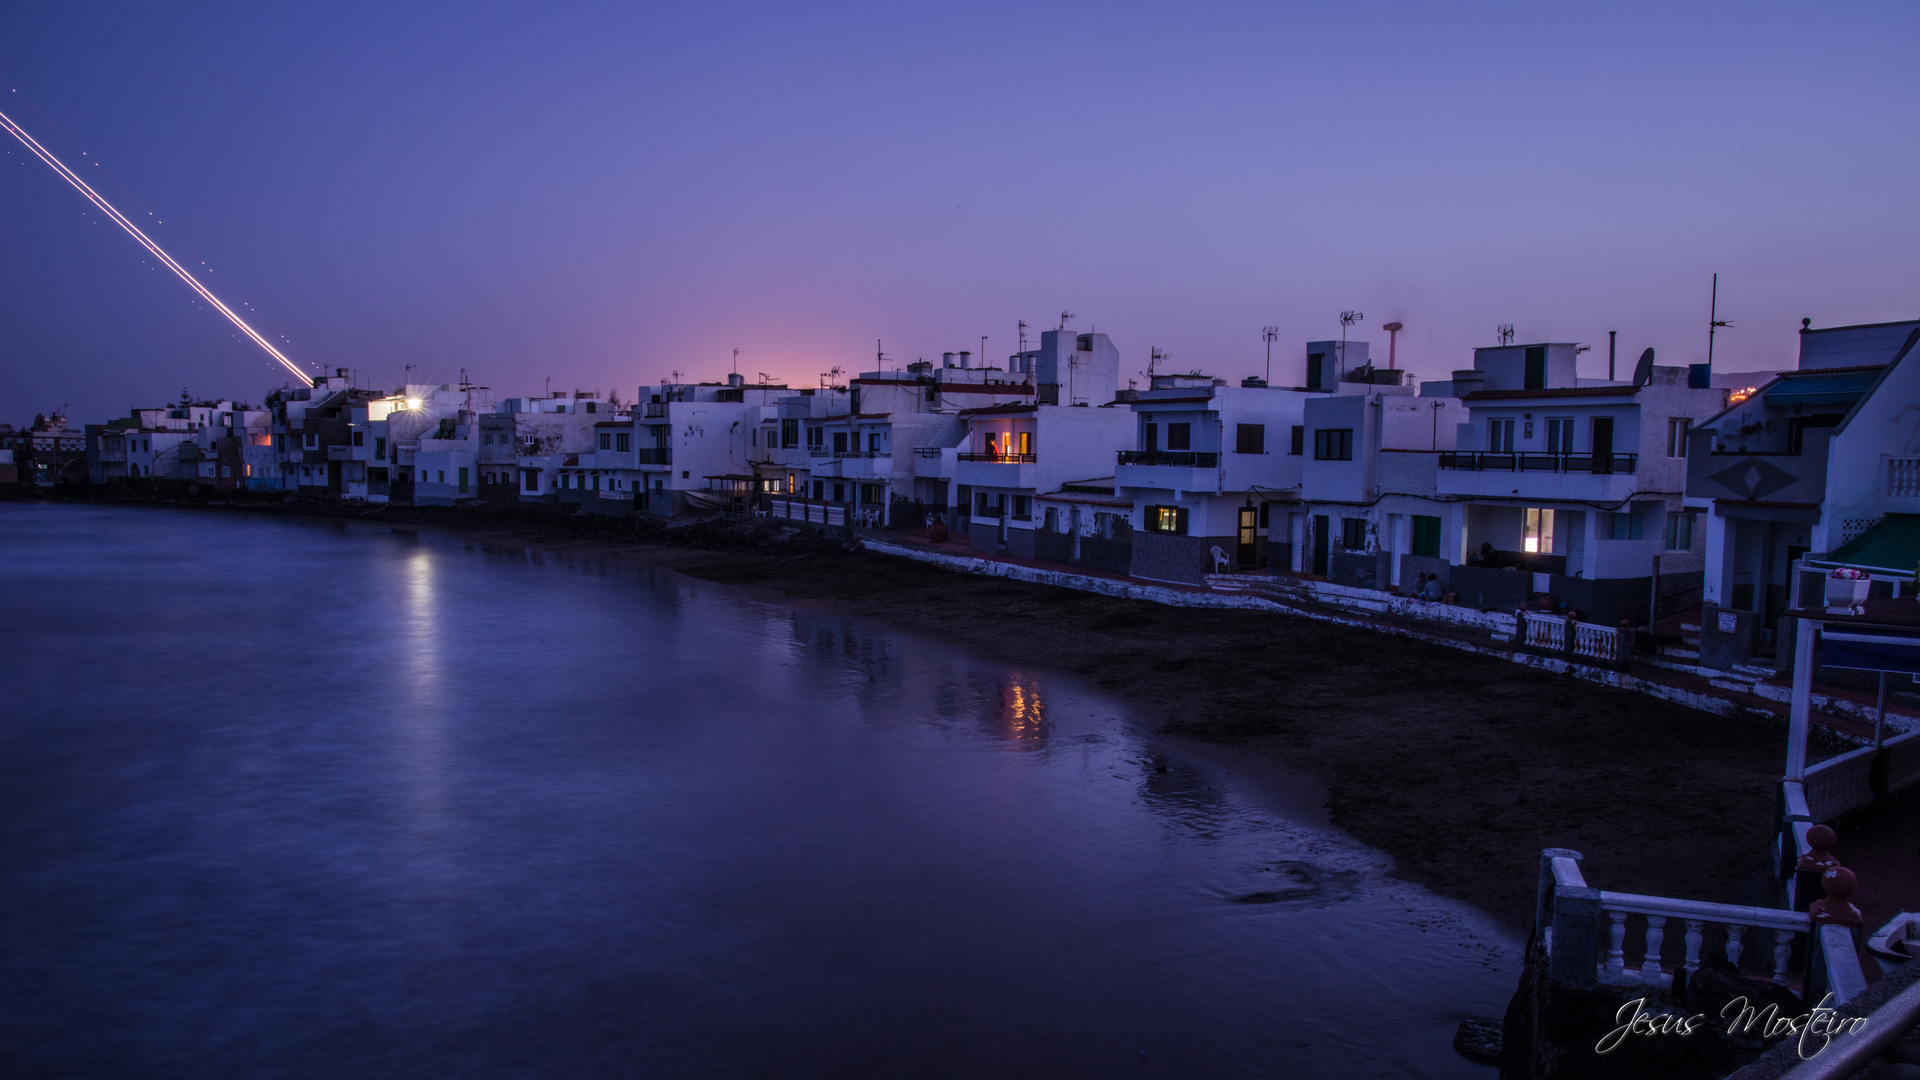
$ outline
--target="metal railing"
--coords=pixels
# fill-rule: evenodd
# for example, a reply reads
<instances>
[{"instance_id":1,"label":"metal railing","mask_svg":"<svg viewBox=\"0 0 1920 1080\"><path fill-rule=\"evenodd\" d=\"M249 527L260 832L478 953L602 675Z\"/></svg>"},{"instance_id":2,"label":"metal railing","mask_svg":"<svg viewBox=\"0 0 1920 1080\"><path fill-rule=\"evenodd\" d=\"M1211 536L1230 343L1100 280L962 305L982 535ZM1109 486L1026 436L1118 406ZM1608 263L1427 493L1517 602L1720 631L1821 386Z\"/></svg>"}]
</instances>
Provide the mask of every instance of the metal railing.
<instances>
[{"instance_id":1,"label":"metal railing","mask_svg":"<svg viewBox=\"0 0 1920 1080\"><path fill-rule=\"evenodd\" d=\"M644 404L643 418L664 418L668 416L668 403L660 402Z\"/></svg>"},{"instance_id":2,"label":"metal railing","mask_svg":"<svg viewBox=\"0 0 1920 1080\"><path fill-rule=\"evenodd\" d=\"M932 459L937 459L942 455L943 448L939 447L915 447L912 452L917 457Z\"/></svg>"},{"instance_id":3,"label":"metal railing","mask_svg":"<svg viewBox=\"0 0 1920 1080\"><path fill-rule=\"evenodd\" d=\"M1034 463L1038 457L1032 453L961 453L957 455L959 461L993 462L1002 463Z\"/></svg>"},{"instance_id":4,"label":"metal railing","mask_svg":"<svg viewBox=\"0 0 1920 1080\"><path fill-rule=\"evenodd\" d=\"M1634 474L1637 467L1637 454L1625 453L1601 454L1550 454L1477 452L1441 452L1438 456L1438 468L1449 470L1613 474Z\"/></svg>"},{"instance_id":5,"label":"metal railing","mask_svg":"<svg viewBox=\"0 0 1920 1080\"><path fill-rule=\"evenodd\" d=\"M646 448L642 447L636 451L638 465L672 465L672 449L668 447L660 447Z\"/></svg>"},{"instance_id":6,"label":"metal railing","mask_svg":"<svg viewBox=\"0 0 1920 1080\"><path fill-rule=\"evenodd\" d=\"M1118 463L1124 465L1192 467L1197 468L1216 468L1219 463L1219 454L1214 452L1137 450L1120 450L1118 454Z\"/></svg>"},{"instance_id":7,"label":"metal railing","mask_svg":"<svg viewBox=\"0 0 1920 1080\"><path fill-rule=\"evenodd\" d=\"M848 458L882 458L891 457L891 451L877 450L834 450L831 456L837 459Z\"/></svg>"}]
</instances>

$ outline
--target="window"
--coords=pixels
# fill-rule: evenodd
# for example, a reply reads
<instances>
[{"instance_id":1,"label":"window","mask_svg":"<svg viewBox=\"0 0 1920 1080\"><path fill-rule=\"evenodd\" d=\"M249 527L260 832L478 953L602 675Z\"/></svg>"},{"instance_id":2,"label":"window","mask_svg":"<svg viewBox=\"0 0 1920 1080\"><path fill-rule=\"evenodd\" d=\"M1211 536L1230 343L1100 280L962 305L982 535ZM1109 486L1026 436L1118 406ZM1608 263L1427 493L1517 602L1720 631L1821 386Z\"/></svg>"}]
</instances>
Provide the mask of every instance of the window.
<instances>
[{"instance_id":1,"label":"window","mask_svg":"<svg viewBox=\"0 0 1920 1080\"><path fill-rule=\"evenodd\" d=\"M1159 450L1159 425L1155 423L1146 423L1144 427L1144 434L1142 444L1142 449L1149 452L1155 452Z\"/></svg>"},{"instance_id":2,"label":"window","mask_svg":"<svg viewBox=\"0 0 1920 1080\"><path fill-rule=\"evenodd\" d=\"M1236 424L1236 452L1243 454L1264 454L1264 424Z\"/></svg>"},{"instance_id":3,"label":"window","mask_svg":"<svg viewBox=\"0 0 1920 1080\"><path fill-rule=\"evenodd\" d=\"M303 434L303 448L309 450L318 449L318 433L307 432Z\"/></svg>"},{"instance_id":4,"label":"window","mask_svg":"<svg viewBox=\"0 0 1920 1080\"><path fill-rule=\"evenodd\" d=\"M1191 423L1168 423L1166 427L1166 448L1170 451L1184 451L1191 449Z\"/></svg>"},{"instance_id":5,"label":"window","mask_svg":"<svg viewBox=\"0 0 1920 1080\"><path fill-rule=\"evenodd\" d=\"M1667 458L1683 458L1687 456L1687 442L1690 425L1690 418L1670 418L1668 427Z\"/></svg>"},{"instance_id":6,"label":"window","mask_svg":"<svg viewBox=\"0 0 1920 1080\"><path fill-rule=\"evenodd\" d=\"M364 446L364 431L358 430L352 431L352 445L356 447Z\"/></svg>"},{"instance_id":7,"label":"window","mask_svg":"<svg viewBox=\"0 0 1920 1080\"><path fill-rule=\"evenodd\" d=\"M462 494L467 493L469 481L469 470L463 466L457 470L457 478L458 480L457 491Z\"/></svg>"},{"instance_id":8,"label":"window","mask_svg":"<svg viewBox=\"0 0 1920 1080\"><path fill-rule=\"evenodd\" d=\"M1671 551L1683 551L1690 550L1692 545L1693 515L1678 513L1668 515L1666 519L1664 548Z\"/></svg>"},{"instance_id":9,"label":"window","mask_svg":"<svg viewBox=\"0 0 1920 1080\"><path fill-rule=\"evenodd\" d=\"M1609 529L1608 538L1614 540L1639 540L1643 538L1644 515L1637 513L1609 513Z\"/></svg>"},{"instance_id":10,"label":"window","mask_svg":"<svg viewBox=\"0 0 1920 1080\"><path fill-rule=\"evenodd\" d=\"M833 449L835 453L845 453L848 449L848 432L835 432L833 436Z\"/></svg>"},{"instance_id":11,"label":"window","mask_svg":"<svg viewBox=\"0 0 1920 1080\"><path fill-rule=\"evenodd\" d=\"M1569 454L1573 452L1573 418L1569 417L1547 418L1546 425L1546 452L1556 454Z\"/></svg>"},{"instance_id":12,"label":"window","mask_svg":"<svg viewBox=\"0 0 1920 1080\"><path fill-rule=\"evenodd\" d=\"M1013 519L1025 521L1031 520L1031 497L1016 494L1013 498Z\"/></svg>"},{"instance_id":13,"label":"window","mask_svg":"<svg viewBox=\"0 0 1920 1080\"><path fill-rule=\"evenodd\" d=\"M538 472L533 470L529 470L524 473L524 489L529 492L538 492Z\"/></svg>"},{"instance_id":14,"label":"window","mask_svg":"<svg viewBox=\"0 0 1920 1080\"><path fill-rule=\"evenodd\" d=\"M797 448L799 444L799 423L797 419L784 419L780 421L781 445L785 448Z\"/></svg>"},{"instance_id":15,"label":"window","mask_svg":"<svg viewBox=\"0 0 1920 1080\"><path fill-rule=\"evenodd\" d=\"M881 438L880 432L868 432L868 444L867 448L870 453L876 453L880 450Z\"/></svg>"},{"instance_id":16,"label":"window","mask_svg":"<svg viewBox=\"0 0 1920 1080\"><path fill-rule=\"evenodd\" d=\"M1262 502L1259 508L1258 528L1267 530L1270 526L1270 503Z\"/></svg>"},{"instance_id":17,"label":"window","mask_svg":"<svg viewBox=\"0 0 1920 1080\"><path fill-rule=\"evenodd\" d=\"M1314 433L1315 445L1314 456L1315 460L1352 460L1352 429L1316 429Z\"/></svg>"},{"instance_id":18,"label":"window","mask_svg":"<svg viewBox=\"0 0 1920 1080\"><path fill-rule=\"evenodd\" d=\"M1294 424L1291 428L1289 455L1299 456L1304 454L1304 426Z\"/></svg>"},{"instance_id":19,"label":"window","mask_svg":"<svg viewBox=\"0 0 1920 1080\"><path fill-rule=\"evenodd\" d=\"M845 483L835 483L833 486L833 501L836 503L842 503L846 502Z\"/></svg>"},{"instance_id":20,"label":"window","mask_svg":"<svg viewBox=\"0 0 1920 1080\"><path fill-rule=\"evenodd\" d=\"M1147 531L1151 532L1176 535L1185 535L1187 531L1188 512L1186 508L1174 506L1150 506L1146 507L1144 516Z\"/></svg>"},{"instance_id":21,"label":"window","mask_svg":"<svg viewBox=\"0 0 1920 1080\"><path fill-rule=\"evenodd\" d=\"M1545 346L1526 347L1524 362L1524 389L1546 389L1547 374L1546 351Z\"/></svg>"},{"instance_id":22,"label":"window","mask_svg":"<svg viewBox=\"0 0 1920 1080\"><path fill-rule=\"evenodd\" d=\"M1548 509L1526 508L1524 512L1525 518L1523 541L1523 550L1530 553L1553 553L1554 510Z\"/></svg>"},{"instance_id":23,"label":"window","mask_svg":"<svg viewBox=\"0 0 1920 1080\"><path fill-rule=\"evenodd\" d=\"M1510 418L1489 420L1488 451L1492 453L1512 453L1514 446L1514 421Z\"/></svg>"},{"instance_id":24,"label":"window","mask_svg":"<svg viewBox=\"0 0 1920 1080\"><path fill-rule=\"evenodd\" d=\"M814 480L812 483L812 498L816 500L824 501L825 495L825 482L822 480Z\"/></svg>"},{"instance_id":25,"label":"window","mask_svg":"<svg viewBox=\"0 0 1920 1080\"><path fill-rule=\"evenodd\" d=\"M615 451L623 453L630 452L631 448L631 433L620 433L615 436Z\"/></svg>"},{"instance_id":26,"label":"window","mask_svg":"<svg viewBox=\"0 0 1920 1080\"><path fill-rule=\"evenodd\" d=\"M824 447L824 429L817 426L808 426L807 431L807 441L809 449L819 449Z\"/></svg>"},{"instance_id":27,"label":"window","mask_svg":"<svg viewBox=\"0 0 1920 1080\"><path fill-rule=\"evenodd\" d=\"M1440 554L1441 519L1436 516L1413 515L1411 519L1411 554L1422 557L1438 558Z\"/></svg>"},{"instance_id":28,"label":"window","mask_svg":"<svg viewBox=\"0 0 1920 1080\"><path fill-rule=\"evenodd\" d=\"M610 433L603 432L598 435L598 448L601 450L610 450L612 447L611 441L612 437Z\"/></svg>"},{"instance_id":29,"label":"window","mask_svg":"<svg viewBox=\"0 0 1920 1080\"><path fill-rule=\"evenodd\" d=\"M444 484L445 482L445 470L438 470L438 478L437 482Z\"/></svg>"},{"instance_id":30,"label":"window","mask_svg":"<svg viewBox=\"0 0 1920 1080\"><path fill-rule=\"evenodd\" d=\"M375 441L376 452L375 457L384 460L386 457L386 437L377 437Z\"/></svg>"},{"instance_id":31,"label":"window","mask_svg":"<svg viewBox=\"0 0 1920 1080\"><path fill-rule=\"evenodd\" d=\"M1366 546L1367 520L1363 518L1342 518L1342 545L1349 550L1365 550Z\"/></svg>"},{"instance_id":32,"label":"window","mask_svg":"<svg viewBox=\"0 0 1920 1080\"><path fill-rule=\"evenodd\" d=\"M884 494L881 485L873 483L861 483L859 487L859 498L862 503L868 505L878 505L884 501Z\"/></svg>"}]
</instances>

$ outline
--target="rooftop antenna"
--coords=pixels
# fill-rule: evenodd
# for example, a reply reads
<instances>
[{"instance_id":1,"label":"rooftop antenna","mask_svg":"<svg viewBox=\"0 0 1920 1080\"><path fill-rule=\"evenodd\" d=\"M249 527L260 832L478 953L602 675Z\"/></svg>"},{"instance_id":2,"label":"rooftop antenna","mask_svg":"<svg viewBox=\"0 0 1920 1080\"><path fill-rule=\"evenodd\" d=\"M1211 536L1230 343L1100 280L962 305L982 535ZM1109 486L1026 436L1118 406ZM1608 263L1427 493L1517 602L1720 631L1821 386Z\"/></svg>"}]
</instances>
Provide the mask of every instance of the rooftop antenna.
<instances>
[{"instance_id":1,"label":"rooftop antenna","mask_svg":"<svg viewBox=\"0 0 1920 1080\"><path fill-rule=\"evenodd\" d=\"M983 366L987 366L987 344L989 340L989 335L982 335L980 339L980 351L981 361Z\"/></svg>"},{"instance_id":2,"label":"rooftop antenna","mask_svg":"<svg viewBox=\"0 0 1920 1080\"><path fill-rule=\"evenodd\" d=\"M1609 330L1609 353L1608 382L1616 381L1615 372L1615 364L1617 331Z\"/></svg>"},{"instance_id":3,"label":"rooftop antenna","mask_svg":"<svg viewBox=\"0 0 1920 1080\"><path fill-rule=\"evenodd\" d=\"M1345 369L1345 358L1347 333L1349 328L1364 320L1364 313L1356 310L1341 311L1340 319L1342 327L1342 336L1340 350L1338 358L1338 368L1343 375Z\"/></svg>"},{"instance_id":4,"label":"rooftop antenna","mask_svg":"<svg viewBox=\"0 0 1920 1080\"><path fill-rule=\"evenodd\" d=\"M1027 352L1027 335L1028 325L1023 320L1018 322L1018 351L1022 353Z\"/></svg>"},{"instance_id":5,"label":"rooftop antenna","mask_svg":"<svg viewBox=\"0 0 1920 1080\"><path fill-rule=\"evenodd\" d=\"M1266 360L1265 369L1265 381L1271 383L1271 351L1273 343L1277 338L1279 327L1274 325L1263 326L1262 337L1265 343Z\"/></svg>"},{"instance_id":6,"label":"rooftop antenna","mask_svg":"<svg viewBox=\"0 0 1920 1080\"><path fill-rule=\"evenodd\" d=\"M1382 328L1390 334L1389 351L1389 370L1397 367L1397 333L1404 328L1402 322L1394 321L1383 324Z\"/></svg>"},{"instance_id":7,"label":"rooftop antenna","mask_svg":"<svg viewBox=\"0 0 1920 1080\"><path fill-rule=\"evenodd\" d=\"M1510 344L1515 334L1515 329L1513 324L1502 323L1497 328L1497 334L1500 345L1503 346Z\"/></svg>"},{"instance_id":8,"label":"rooftop antenna","mask_svg":"<svg viewBox=\"0 0 1920 1080\"><path fill-rule=\"evenodd\" d=\"M1069 310L1063 310L1061 314L1061 321L1058 329L1062 330L1066 329L1068 323L1077 316Z\"/></svg>"},{"instance_id":9,"label":"rooftop antenna","mask_svg":"<svg viewBox=\"0 0 1920 1080\"><path fill-rule=\"evenodd\" d=\"M1717 320L1717 272L1713 276L1710 304L1709 350L1707 364L1710 374L1712 369L1714 346L1714 335L1718 328L1730 328L1734 325L1730 320Z\"/></svg>"},{"instance_id":10,"label":"rooftop antenna","mask_svg":"<svg viewBox=\"0 0 1920 1080\"><path fill-rule=\"evenodd\" d=\"M738 374L738 359L741 349L736 346L733 350L733 373Z\"/></svg>"}]
</instances>

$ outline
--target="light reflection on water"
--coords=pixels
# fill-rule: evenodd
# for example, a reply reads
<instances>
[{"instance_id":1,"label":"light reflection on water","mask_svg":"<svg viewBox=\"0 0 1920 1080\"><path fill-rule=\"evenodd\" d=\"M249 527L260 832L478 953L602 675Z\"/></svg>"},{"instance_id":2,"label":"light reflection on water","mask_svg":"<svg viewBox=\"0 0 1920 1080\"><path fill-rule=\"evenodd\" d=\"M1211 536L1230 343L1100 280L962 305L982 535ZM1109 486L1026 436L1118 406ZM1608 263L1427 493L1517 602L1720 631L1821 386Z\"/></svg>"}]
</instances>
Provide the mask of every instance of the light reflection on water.
<instances>
[{"instance_id":1,"label":"light reflection on water","mask_svg":"<svg viewBox=\"0 0 1920 1080\"><path fill-rule=\"evenodd\" d=\"M1462 1013L1499 1013L1514 982L1515 942L1479 914L1391 880L1384 857L1281 809L1264 772L1226 769L1142 736L1115 701L1064 675L992 665L929 641L586 555L363 527L158 511L0 505L0 556L16 573L1 596L0 811L9 823L0 873L11 916L0 922L0 1030L11 1055L48 1074L95 1076L1486 1076L1447 1048Z\"/></svg>"}]
</instances>

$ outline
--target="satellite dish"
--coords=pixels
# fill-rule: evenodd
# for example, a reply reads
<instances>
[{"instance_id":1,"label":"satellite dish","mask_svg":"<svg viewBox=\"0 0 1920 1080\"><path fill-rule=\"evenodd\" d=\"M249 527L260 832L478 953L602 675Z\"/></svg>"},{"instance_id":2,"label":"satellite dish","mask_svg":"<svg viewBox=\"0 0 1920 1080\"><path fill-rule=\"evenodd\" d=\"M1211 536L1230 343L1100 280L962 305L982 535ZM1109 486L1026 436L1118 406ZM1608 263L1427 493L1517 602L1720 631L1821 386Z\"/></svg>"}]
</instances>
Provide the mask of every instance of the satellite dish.
<instances>
[{"instance_id":1,"label":"satellite dish","mask_svg":"<svg viewBox=\"0 0 1920 1080\"><path fill-rule=\"evenodd\" d=\"M1632 385L1636 387L1650 384L1655 357L1655 350L1650 347L1643 352L1638 361L1635 368Z\"/></svg>"}]
</instances>

